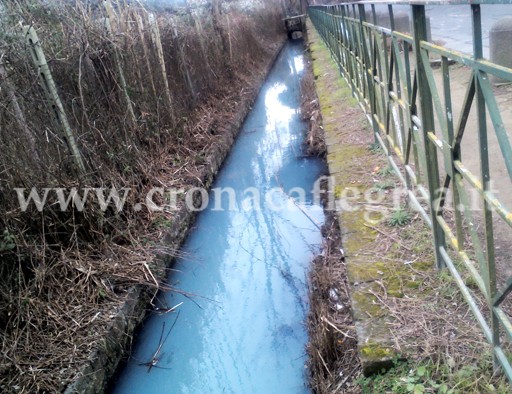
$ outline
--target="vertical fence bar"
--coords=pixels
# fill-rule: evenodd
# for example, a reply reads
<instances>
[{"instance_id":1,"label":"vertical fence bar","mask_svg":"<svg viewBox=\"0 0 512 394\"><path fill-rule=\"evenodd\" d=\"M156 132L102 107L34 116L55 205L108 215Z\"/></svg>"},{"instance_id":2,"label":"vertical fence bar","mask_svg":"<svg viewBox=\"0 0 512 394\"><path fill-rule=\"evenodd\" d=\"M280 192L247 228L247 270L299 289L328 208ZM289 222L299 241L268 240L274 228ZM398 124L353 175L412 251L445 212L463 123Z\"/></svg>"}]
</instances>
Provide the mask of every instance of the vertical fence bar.
<instances>
[{"instance_id":1,"label":"vertical fence bar","mask_svg":"<svg viewBox=\"0 0 512 394\"><path fill-rule=\"evenodd\" d=\"M397 72L398 70L394 68L393 60L394 58L394 51L392 37L388 37L392 40L388 42L388 38L385 33L382 33L382 43L384 52L382 56L384 60L384 74L386 86L386 93L384 97L382 97L382 106L385 112L385 117L381 121L385 121L386 132L386 138L384 138L384 144L386 145L386 149L388 153L388 160L391 153L391 148L389 140L387 137L390 133L390 124L392 113L392 108L393 104L389 97L389 92L394 91L392 77L393 71ZM390 14L390 27L393 32L394 29L394 23L392 15L393 15L391 5L388 10ZM388 44L389 42L389 56L390 60L388 63Z\"/></svg>"},{"instance_id":2,"label":"vertical fence bar","mask_svg":"<svg viewBox=\"0 0 512 394\"><path fill-rule=\"evenodd\" d=\"M338 68L342 73L342 66L343 62L342 53L342 42L340 26L341 27L339 16L339 5L337 5L333 7L334 30L335 34L336 46L336 50L338 62Z\"/></svg>"},{"instance_id":3,"label":"vertical fence bar","mask_svg":"<svg viewBox=\"0 0 512 394\"><path fill-rule=\"evenodd\" d=\"M364 4L358 4L359 16L359 27L361 47L362 56L361 61L362 66L361 71L366 78L367 91L369 102L369 111L374 135L374 139L377 144L378 140L377 135L379 132L379 128L374 116L377 113L375 95L375 87L373 77L372 78L373 72L369 72L374 68L370 61L370 56L368 52L368 41L366 38L364 22L366 21L365 8ZM363 93L364 95L364 88Z\"/></svg>"},{"instance_id":4,"label":"vertical fence bar","mask_svg":"<svg viewBox=\"0 0 512 394\"><path fill-rule=\"evenodd\" d=\"M485 263L481 267L481 272L487 287L487 300L491 313L492 349L499 347L500 343L499 328L499 322L493 307L493 301L496 294L496 280L492 208L485 198L483 199L484 209L484 220L486 251L486 256ZM478 121L478 133L480 154L481 172L481 176L483 191L486 192L491 189L490 178L489 158L487 128L485 100L479 80L479 75L482 71L476 70L475 75L476 101ZM483 59L481 12L481 8L479 4L471 4L472 18L473 42L474 59ZM497 369L499 365L499 361L495 352L493 352L494 367Z\"/></svg>"},{"instance_id":5,"label":"vertical fence bar","mask_svg":"<svg viewBox=\"0 0 512 394\"><path fill-rule=\"evenodd\" d=\"M339 63L338 67L340 70L340 72L343 72L343 39L342 22L340 14L340 4L333 7L332 13L333 12L336 41Z\"/></svg>"},{"instance_id":6,"label":"vertical fence bar","mask_svg":"<svg viewBox=\"0 0 512 394\"><path fill-rule=\"evenodd\" d=\"M364 5L357 6L358 12L356 10L356 5L352 6L354 21L358 21L353 24L354 39L356 43L355 48L356 57L355 55L356 68L357 76L359 77L359 81L361 98L363 102L367 101L366 79L366 75L364 67L364 57L363 40L364 38L362 32L362 18L360 15L360 8L364 9Z\"/></svg>"},{"instance_id":7,"label":"vertical fence bar","mask_svg":"<svg viewBox=\"0 0 512 394\"><path fill-rule=\"evenodd\" d=\"M413 24L413 41L415 56L415 64L417 79L420 104L421 118L423 135L422 135L425 154L427 158L426 178L429 191L429 206L432 223L433 238L436 262L439 269L446 266L440 252L441 247L445 248L445 240L443 231L437 219L439 212L437 212L435 204L436 196L439 191L439 168L437 156L437 149L429 139L427 133L435 130L434 115L431 92L427 80L425 67L421 55L421 42L427 40L427 31L425 5L411 5Z\"/></svg>"},{"instance_id":8,"label":"vertical fence bar","mask_svg":"<svg viewBox=\"0 0 512 394\"><path fill-rule=\"evenodd\" d=\"M347 49L350 44L347 35L347 30L345 18L344 5L340 4L338 7L337 13L339 20L339 28L341 40L340 50L342 59L341 69L343 70L343 76L349 81L352 92L354 94L352 82L352 78L348 77L348 75L350 72L349 54Z\"/></svg>"},{"instance_id":9,"label":"vertical fence bar","mask_svg":"<svg viewBox=\"0 0 512 394\"><path fill-rule=\"evenodd\" d=\"M401 151L404 152L406 139L404 117L403 110L399 105L397 108L397 121L400 129L399 131L401 140L400 147ZM397 55L393 57L393 64L395 72L395 84L397 97L404 99L403 98L403 89L402 84L400 79L398 62ZM394 14L392 5L389 5L390 22L392 31L394 32L396 28ZM410 178L406 172L406 186L409 190L411 188L410 183ZM395 52L392 47L391 50L394 54L399 51ZM405 54L409 53L404 51ZM398 46L398 40L397 43Z\"/></svg>"},{"instance_id":10,"label":"vertical fence bar","mask_svg":"<svg viewBox=\"0 0 512 394\"><path fill-rule=\"evenodd\" d=\"M455 149L450 149L450 157L445 160L447 168L451 183L451 187L453 194L453 200L455 220L457 242L460 251L463 246L464 239L462 229L462 220L461 213L459 209L460 203L460 198L458 190L456 186L456 171L453 162L456 160L460 160L460 147L456 147ZM449 66L447 57L443 56L442 61L443 86L447 129L447 140L449 148L453 146L454 137L453 116L452 100L451 95Z\"/></svg>"},{"instance_id":11,"label":"vertical fence bar","mask_svg":"<svg viewBox=\"0 0 512 394\"><path fill-rule=\"evenodd\" d=\"M355 4L352 4L348 11L350 16L350 8L351 8L352 15L350 17L354 20L350 23L351 31L352 50L353 68L353 75L356 79L356 86L358 90L358 95L360 103L364 103L364 87L362 81L362 77L363 75L360 68L360 62L358 62L358 57L360 60L360 37L357 36L356 19L356 8Z\"/></svg>"},{"instance_id":12,"label":"vertical fence bar","mask_svg":"<svg viewBox=\"0 0 512 394\"><path fill-rule=\"evenodd\" d=\"M328 13L326 14L327 18L327 27L326 31L327 37L329 44L329 49L331 53L331 56L335 58L336 60L336 56L334 50L333 42L332 27L333 27L332 22L332 8L330 5L328 8Z\"/></svg>"},{"instance_id":13,"label":"vertical fence bar","mask_svg":"<svg viewBox=\"0 0 512 394\"><path fill-rule=\"evenodd\" d=\"M343 5L342 8L342 16L344 24L345 44L346 64L345 66L348 74L346 77L349 79L353 97L356 98L358 97L357 88L357 82L355 79L355 68L354 61L355 57L354 48L354 44L351 33L351 24L348 20L350 11L349 6Z\"/></svg>"}]
</instances>

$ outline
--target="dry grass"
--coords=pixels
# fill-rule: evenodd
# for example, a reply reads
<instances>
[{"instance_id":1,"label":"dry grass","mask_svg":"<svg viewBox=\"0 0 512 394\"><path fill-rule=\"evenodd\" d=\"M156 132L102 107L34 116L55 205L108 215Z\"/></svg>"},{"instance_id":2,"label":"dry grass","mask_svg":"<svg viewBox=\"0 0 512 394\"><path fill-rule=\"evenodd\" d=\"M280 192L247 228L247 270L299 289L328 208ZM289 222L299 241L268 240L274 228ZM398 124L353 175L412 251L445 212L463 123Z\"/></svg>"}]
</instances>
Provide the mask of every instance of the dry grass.
<instances>
[{"instance_id":1,"label":"dry grass","mask_svg":"<svg viewBox=\"0 0 512 394\"><path fill-rule=\"evenodd\" d=\"M361 381L366 392L374 392L375 388L380 388L385 392L401 392L399 388L406 389L405 379L413 378L429 392L436 392L435 384L444 385L455 392L471 393L494 392L502 393L509 392L509 386L504 376L495 375L492 366L491 349L452 277L447 271L438 271L434 263L430 231L419 217L414 217L410 224L400 227L391 227L384 222L378 225L379 237L364 250L370 255L384 256L382 260L390 263L403 262L409 266L408 277L415 285L414 291L410 289L405 281L397 288L392 289L394 295L398 292L402 296L393 296L390 289L383 286L374 288L375 301L393 318L389 323L394 341L394 346L402 357L408 360L403 369L398 362L397 367L386 375L373 377ZM413 269L413 262L431 263L429 269ZM425 376L416 376L415 371L422 366L427 372ZM484 299L476 299L485 311ZM468 275L464 275L467 285L471 286Z\"/></svg>"},{"instance_id":2,"label":"dry grass","mask_svg":"<svg viewBox=\"0 0 512 394\"><path fill-rule=\"evenodd\" d=\"M156 290L155 275L149 267L152 257L150 251L142 250L137 251L104 245L115 259L106 257L94 259L89 255L67 253L60 259L51 260L37 266L34 270L34 279L23 285L7 299L4 298L9 317L7 325L9 329L2 332L2 373L1 386L3 392L52 392L61 391L70 380L85 363L98 341L106 332L129 287L135 284L141 284ZM124 264L120 261L130 262Z\"/></svg>"},{"instance_id":3,"label":"dry grass","mask_svg":"<svg viewBox=\"0 0 512 394\"><path fill-rule=\"evenodd\" d=\"M351 313L351 303L344 259L341 249L341 240L338 221L332 214L327 220L322 230L324 241L323 253L314 260L310 275L310 311L308 317L308 326L310 341L308 345L310 384L315 393L339 393L343 392L358 393L359 389L356 380L360 376L361 370L357 348L357 339Z\"/></svg>"},{"instance_id":4,"label":"dry grass","mask_svg":"<svg viewBox=\"0 0 512 394\"><path fill-rule=\"evenodd\" d=\"M316 92L313 74L308 65L308 72L305 73L301 81L301 95L302 99L301 104L301 111L302 119L308 123L308 131L305 142L307 147L306 152L309 156L325 157L327 153L327 150L321 122L320 121L321 116L318 99Z\"/></svg>"},{"instance_id":5,"label":"dry grass","mask_svg":"<svg viewBox=\"0 0 512 394\"><path fill-rule=\"evenodd\" d=\"M105 336L119 308L134 285L142 286L151 298L158 291L167 289L161 281L166 271L155 257L177 253L158 246L168 230L179 221L175 212L151 212L144 205L139 213L133 209L151 187L188 187L209 183L208 157L216 154L235 124L258 88L255 84L261 77L282 39L280 16L272 5L253 9L249 13L240 11L235 1L225 5L214 27L209 8L199 8L179 15L157 14L173 105L171 112L164 102L162 77L148 27L138 32L136 18L147 15L143 9L115 3L119 17L114 27L118 34L112 39L100 24L103 9L81 3L33 1L12 2L1 21L4 29L0 36L0 50L9 78L26 118L28 129L35 139L40 160L33 160L4 90L0 90L0 142L3 146L0 161L0 301L0 334L2 341L0 364L0 391L22 393L63 391ZM15 32L18 19L36 27L87 167L87 173L76 176L65 146L58 136L58 127L51 121L26 48ZM111 209L102 213L92 200L82 212L71 209L63 213L53 204L40 213L33 207L26 212L20 212L12 187L69 187L128 187L132 190L122 213ZM129 122L114 61L113 47L120 51L137 119L135 126ZM151 50L148 57L142 57L144 41Z\"/></svg>"}]
</instances>

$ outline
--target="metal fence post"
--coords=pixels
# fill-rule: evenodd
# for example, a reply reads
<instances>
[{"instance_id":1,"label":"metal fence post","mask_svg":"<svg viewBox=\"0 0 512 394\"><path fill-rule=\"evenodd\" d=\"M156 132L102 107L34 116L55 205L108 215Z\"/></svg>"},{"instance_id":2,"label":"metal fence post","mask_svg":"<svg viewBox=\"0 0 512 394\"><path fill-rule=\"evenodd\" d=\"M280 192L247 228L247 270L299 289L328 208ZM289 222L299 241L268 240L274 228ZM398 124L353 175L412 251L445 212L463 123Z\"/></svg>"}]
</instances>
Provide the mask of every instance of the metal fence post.
<instances>
[{"instance_id":1,"label":"metal fence post","mask_svg":"<svg viewBox=\"0 0 512 394\"><path fill-rule=\"evenodd\" d=\"M483 202L484 208L484 217L486 256L485 262L482 262L481 269L481 273L486 284L487 298L491 313L491 319L490 323L492 334L491 340L493 348L500 346L499 326L499 322L493 307L493 300L496 294L496 277L492 207L484 198ZM481 173L482 186L485 193L491 189L490 180L490 175L488 143L486 113L486 104L479 78L485 73L477 69L474 76L476 92L476 104L478 120L478 136L480 153ZM481 9L479 4L471 4L472 18L473 44L474 59L483 59L481 15ZM493 351L493 359L494 367L497 369L499 365L499 360Z\"/></svg>"},{"instance_id":2,"label":"metal fence post","mask_svg":"<svg viewBox=\"0 0 512 394\"><path fill-rule=\"evenodd\" d=\"M421 41L427 41L427 25L425 9L425 5L411 5L413 24L413 40L418 87L420 106L424 149L427 160L426 177L427 183L429 190L429 199L428 203L432 224L433 238L437 268L443 268L446 266L440 252L440 248L446 248L446 243L443 231L437 219L439 212L437 211L436 202L437 196L440 191L439 172L439 168L437 156L437 149L429 139L427 133L435 130L434 113L431 94L421 54Z\"/></svg>"},{"instance_id":3,"label":"metal fence post","mask_svg":"<svg viewBox=\"0 0 512 394\"><path fill-rule=\"evenodd\" d=\"M363 65L362 72L364 72L366 79L367 91L369 102L369 111L371 115L371 121L374 135L375 143L379 143L377 136L379 132L379 127L375 119L374 115L376 112L375 88L373 78L373 64L371 64L368 45L372 45L368 41L372 40L366 40L364 23L366 22L365 5L363 4L358 4L359 20L360 40ZM370 75L370 68L372 72ZM364 88L363 93L364 95Z\"/></svg>"}]
</instances>

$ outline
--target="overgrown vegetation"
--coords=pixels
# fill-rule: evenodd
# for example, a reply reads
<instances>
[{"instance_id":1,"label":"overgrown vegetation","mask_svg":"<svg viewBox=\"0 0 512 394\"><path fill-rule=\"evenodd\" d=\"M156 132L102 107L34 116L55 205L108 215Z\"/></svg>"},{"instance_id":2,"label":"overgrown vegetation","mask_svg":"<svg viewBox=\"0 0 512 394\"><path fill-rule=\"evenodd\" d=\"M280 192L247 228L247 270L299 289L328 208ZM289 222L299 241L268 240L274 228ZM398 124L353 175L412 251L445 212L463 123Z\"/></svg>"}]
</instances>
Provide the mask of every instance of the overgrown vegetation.
<instances>
[{"instance_id":1,"label":"overgrown vegetation","mask_svg":"<svg viewBox=\"0 0 512 394\"><path fill-rule=\"evenodd\" d=\"M506 394L510 392L510 388L505 380L494 377L492 373L492 355L486 354L466 365L457 366L452 358L445 359L441 354L438 361L428 360L417 362L402 362L395 360L394 367L387 371L367 378L361 377L358 381L361 387L362 393L371 394L377 392L382 393L411 394L433 393L444 394L471 393L475 394L486 393Z\"/></svg>"},{"instance_id":2,"label":"overgrown vegetation","mask_svg":"<svg viewBox=\"0 0 512 394\"><path fill-rule=\"evenodd\" d=\"M357 347L357 338L352 318L351 304L343 252L340 247L341 239L338 221L331 211L321 232L324 238L324 252L314 260L310 276L310 312L308 318L308 326L310 339L308 347L310 383L314 393L326 393L345 392L356 393L360 392L357 380L361 373L361 369Z\"/></svg>"},{"instance_id":3,"label":"overgrown vegetation","mask_svg":"<svg viewBox=\"0 0 512 394\"><path fill-rule=\"evenodd\" d=\"M311 66L307 65L308 71L304 75L301 81L301 116L308 126L308 131L305 139L306 149L306 153L311 156L321 157L323 158L327 155L327 151L324 134L320 120L321 117L318 98L316 93L314 79L312 71L310 70Z\"/></svg>"},{"instance_id":4,"label":"overgrown vegetation","mask_svg":"<svg viewBox=\"0 0 512 394\"><path fill-rule=\"evenodd\" d=\"M154 246L166 230L151 223L174 223L173 212L150 212L144 204L138 205L151 187L200 186L206 165L205 158L229 130L232 114L245 104L255 88L251 83L275 51L282 35L280 8L270 1L243 2L243 7L236 1L189 2L180 13L148 12L137 1L113 1L110 16L102 1L17 0L0 3L0 143L2 147L0 162L0 333L2 340L0 371L0 392L54 392L62 390L77 372L109 325L111 318L130 286L139 283L154 289L160 286L152 262L156 253L174 253ZM38 189L58 187L64 190L94 188L130 189L124 208L120 212L112 205L103 213L94 198L87 199L84 209L71 208L62 210L52 194L41 212L32 204L23 212L14 188ZM31 57L32 46L21 32L20 23L36 30L63 106L63 112L56 108L43 88L45 83ZM55 119L59 112L66 116L84 166L82 170L69 148L62 121Z\"/></svg>"}]
</instances>

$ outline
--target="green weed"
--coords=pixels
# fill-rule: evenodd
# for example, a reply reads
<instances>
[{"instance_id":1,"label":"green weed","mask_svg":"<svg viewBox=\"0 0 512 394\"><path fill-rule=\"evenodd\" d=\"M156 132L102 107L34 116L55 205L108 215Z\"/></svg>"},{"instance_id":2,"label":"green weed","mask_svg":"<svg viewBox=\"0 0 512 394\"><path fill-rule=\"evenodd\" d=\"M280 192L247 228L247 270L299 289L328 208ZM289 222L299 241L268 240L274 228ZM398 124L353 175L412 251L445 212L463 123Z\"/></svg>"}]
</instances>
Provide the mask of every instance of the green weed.
<instances>
[{"instance_id":1,"label":"green weed","mask_svg":"<svg viewBox=\"0 0 512 394\"><path fill-rule=\"evenodd\" d=\"M495 377L492 371L492 357L488 354L483 354L480 359L464 365L457 365L451 357L437 363L427 360L417 363L395 361L395 366L385 373L365 378L360 378L358 382L363 394L378 393L414 394L429 393L446 394L489 393L505 394L511 391L505 377Z\"/></svg>"},{"instance_id":2,"label":"green weed","mask_svg":"<svg viewBox=\"0 0 512 394\"><path fill-rule=\"evenodd\" d=\"M379 176L386 177L394 174L394 171L390 164L380 169L377 173Z\"/></svg>"},{"instance_id":3,"label":"green weed","mask_svg":"<svg viewBox=\"0 0 512 394\"><path fill-rule=\"evenodd\" d=\"M0 238L0 253L3 252L7 252L12 250L16 248L15 237L11 234L9 232L6 228Z\"/></svg>"},{"instance_id":4,"label":"green weed","mask_svg":"<svg viewBox=\"0 0 512 394\"><path fill-rule=\"evenodd\" d=\"M384 180L386 181L379 182L375 184L374 188L377 190L387 190L394 189L396 185L394 181L390 180Z\"/></svg>"},{"instance_id":5,"label":"green weed","mask_svg":"<svg viewBox=\"0 0 512 394\"><path fill-rule=\"evenodd\" d=\"M368 146L368 150L373 153L382 153L383 151L383 150L379 142L374 142Z\"/></svg>"},{"instance_id":6,"label":"green weed","mask_svg":"<svg viewBox=\"0 0 512 394\"><path fill-rule=\"evenodd\" d=\"M410 212L406 209L402 207L399 208L394 210L391 214L387 221L388 225L395 227L399 227L404 226L410 223L412 219Z\"/></svg>"}]
</instances>

